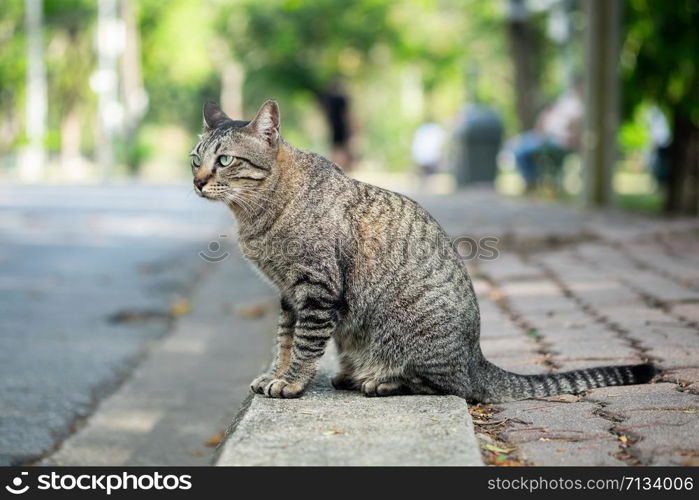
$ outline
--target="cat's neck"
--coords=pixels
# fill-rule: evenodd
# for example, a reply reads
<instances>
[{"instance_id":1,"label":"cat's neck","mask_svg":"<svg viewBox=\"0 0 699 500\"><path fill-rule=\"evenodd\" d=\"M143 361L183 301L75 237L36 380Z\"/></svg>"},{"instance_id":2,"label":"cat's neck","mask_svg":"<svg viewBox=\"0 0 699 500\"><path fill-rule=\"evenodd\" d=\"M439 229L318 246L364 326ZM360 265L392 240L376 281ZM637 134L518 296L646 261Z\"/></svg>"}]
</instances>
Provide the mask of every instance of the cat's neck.
<instances>
[{"instance_id":1,"label":"cat's neck","mask_svg":"<svg viewBox=\"0 0 699 500\"><path fill-rule=\"evenodd\" d=\"M297 158L302 152L289 145L285 140L280 140L276 159L277 167L274 175L267 179L264 184L251 193L242 198L239 202L229 202L228 206L235 216L241 237L248 235L261 235L273 222L279 218L289 204L294 198L304 184L302 178L304 173Z\"/></svg>"}]
</instances>

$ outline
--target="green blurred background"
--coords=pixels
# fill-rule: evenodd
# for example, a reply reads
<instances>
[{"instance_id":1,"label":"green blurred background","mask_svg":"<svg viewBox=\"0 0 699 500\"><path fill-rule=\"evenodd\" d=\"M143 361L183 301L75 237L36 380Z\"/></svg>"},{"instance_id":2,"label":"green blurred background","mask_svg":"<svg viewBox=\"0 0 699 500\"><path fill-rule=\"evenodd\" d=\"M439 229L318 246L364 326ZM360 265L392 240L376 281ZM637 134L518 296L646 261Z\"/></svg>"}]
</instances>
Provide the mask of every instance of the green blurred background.
<instances>
[{"instance_id":1,"label":"green blurred background","mask_svg":"<svg viewBox=\"0 0 699 500\"><path fill-rule=\"evenodd\" d=\"M250 117L265 98L273 97L281 103L283 135L295 145L329 154L328 129L316 95L339 77L347 85L355 126L356 170L351 174L391 186L404 186L415 173L409 151L415 129L428 118L452 132L464 103L482 103L500 115L507 139L531 127L536 113L564 92L576 76L589 78L585 55L591 41L585 35L596 0L350 0L1 0L0 5L0 178L10 182L97 182L134 178L156 182L180 181L189 177L188 153L201 129L201 104L208 99L220 101L231 116ZM614 159L612 182L615 204L632 209L696 213L699 114L697 69L699 1L630 0L619 3L617 73L610 85L619 87L618 154ZM647 116L661 112L673 136L670 154L673 179L664 189L650 170L653 144ZM538 189L535 195L577 200L582 190L585 163L573 154L562 167L563 190ZM524 186L511 160L501 154L496 188L508 194L521 194ZM454 185L447 170L434 185L435 191L449 191Z\"/></svg>"}]
</instances>

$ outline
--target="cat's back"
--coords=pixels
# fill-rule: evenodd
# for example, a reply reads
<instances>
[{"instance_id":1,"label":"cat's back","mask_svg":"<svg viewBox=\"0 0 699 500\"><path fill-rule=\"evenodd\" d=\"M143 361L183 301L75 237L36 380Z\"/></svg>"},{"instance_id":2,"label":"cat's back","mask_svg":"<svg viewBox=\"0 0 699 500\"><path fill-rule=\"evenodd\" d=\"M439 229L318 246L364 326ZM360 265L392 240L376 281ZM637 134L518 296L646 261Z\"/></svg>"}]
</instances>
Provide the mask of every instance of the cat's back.
<instances>
[{"instance_id":1,"label":"cat's back","mask_svg":"<svg viewBox=\"0 0 699 500\"><path fill-rule=\"evenodd\" d=\"M352 179L354 192L355 209L350 214L359 236L394 243L400 242L407 243L417 240L433 239L445 235L441 227L433 217L416 201L405 195L376 186Z\"/></svg>"}]
</instances>

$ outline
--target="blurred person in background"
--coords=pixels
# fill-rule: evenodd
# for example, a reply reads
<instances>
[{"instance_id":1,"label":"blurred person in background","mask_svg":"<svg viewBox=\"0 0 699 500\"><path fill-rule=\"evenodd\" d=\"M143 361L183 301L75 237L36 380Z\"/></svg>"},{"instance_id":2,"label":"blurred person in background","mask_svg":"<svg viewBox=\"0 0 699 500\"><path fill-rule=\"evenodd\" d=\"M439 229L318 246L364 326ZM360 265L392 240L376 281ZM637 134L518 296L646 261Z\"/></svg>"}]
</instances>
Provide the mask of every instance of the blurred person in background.
<instances>
[{"instance_id":1,"label":"blurred person in background","mask_svg":"<svg viewBox=\"0 0 699 500\"><path fill-rule=\"evenodd\" d=\"M651 141L651 149L648 156L647 162L649 170L657 182L660 187L665 188L668 182L670 162L670 146L672 142L672 136L669 124L665 116L660 108L656 106L652 106L649 110L646 119Z\"/></svg>"},{"instance_id":2,"label":"blurred person in background","mask_svg":"<svg viewBox=\"0 0 699 500\"><path fill-rule=\"evenodd\" d=\"M574 85L540 113L535 129L524 132L515 138L513 152L517 166L526 184L527 191L533 190L536 186L541 174L539 167L540 160L545 157L553 163L556 170L560 171L565 156L573 152L579 152L583 113L583 79L576 79Z\"/></svg>"},{"instance_id":3,"label":"blurred person in background","mask_svg":"<svg viewBox=\"0 0 699 500\"><path fill-rule=\"evenodd\" d=\"M330 132L331 146L331 160L349 172L352 169L354 158L351 141L353 130L350 107L350 99L344 84L341 80L336 79L320 94L319 99L327 121Z\"/></svg>"},{"instance_id":4,"label":"blurred person in background","mask_svg":"<svg viewBox=\"0 0 699 500\"><path fill-rule=\"evenodd\" d=\"M418 173L423 180L425 180L437 171L441 162L446 134L444 130L440 125L433 121L428 119L425 123L421 124L416 130L413 136L411 150L412 160L418 168Z\"/></svg>"}]
</instances>

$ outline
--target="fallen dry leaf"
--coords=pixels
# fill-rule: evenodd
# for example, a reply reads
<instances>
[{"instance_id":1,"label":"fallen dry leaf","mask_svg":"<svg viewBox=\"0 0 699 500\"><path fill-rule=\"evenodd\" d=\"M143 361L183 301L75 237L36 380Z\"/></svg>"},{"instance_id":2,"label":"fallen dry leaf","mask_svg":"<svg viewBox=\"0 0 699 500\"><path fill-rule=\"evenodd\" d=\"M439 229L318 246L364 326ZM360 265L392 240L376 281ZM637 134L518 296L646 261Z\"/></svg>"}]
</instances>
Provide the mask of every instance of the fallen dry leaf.
<instances>
[{"instance_id":1,"label":"fallen dry leaf","mask_svg":"<svg viewBox=\"0 0 699 500\"><path fill-rule=\"evenodd\" d=\"M223 431L219 431L207 439L204 444L208 447L214 447L218 446L225 436L225 432Z\"/></svg>"},{"instance_id":2,"label":"fallen dry leaf","mask_svg":"<svg viewBox=\"0 0 699 500\"><path fill-rule=\"evenodd\" d=\"M254 319L258 319L264 316L271 308L271 304L267 302L263 302L259 303L240 306L236 307L236 313L240 318L249 320Z\"/></svg>"},{"instance_id":3,"label":"fallen dry leaf","mask_svg":"<svg viewBox=\"0 0 699 500\"><path fill-rule=\"evenodd\" d=\"M181 299L172 303L170 307L170 315L175 318L181 317L186 314L191 310L191 306L190 302L186 299Z\"/></svg>"},{"instance_id":4,"label":"fallen dry leaf","mask_svg":"<svg viewBox=\"0 0 699 500\"><path fill-rule=\"evenodd\" d=\"M327 435L338 435L343 434L346 432L342 430L328 430L330 431L326 431L322 434Z\"/></svg>"},{"instance_id":5,"label":"fallen dry leaf","mask_svg":"<svg viewBox=\"0 0 699 500\"><path fill-rule=\"evenodd\" d=\"M492 444L488 443L485 446L486 449L493 452L498 454L502 454L506 455L516 450L516 448L500 448Z\"/></svg>"},{"instance_id":6,"label":"fallen dry leaf","mask_svg":"<svg viewBox=\"0 0 699 500\"><path fill-rule=\"evenodd\" d=\"M490 299L496 302L502 299L503 295L499 290L495 289L491 289L491 290L489 294Z\"/></svg>"},{"instance_id":7,"label":"fallen dry leaf","mask_svg":"<svg viewBox=\"0 0 699 500\"><path fill-rule=\"evenodd\" d=\"M505 467L521 467L525 465L515 460L507 459L506 457L502 456L498 456L495 462L495 465Z\"/></svg>"}]
</instances>

